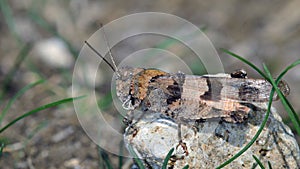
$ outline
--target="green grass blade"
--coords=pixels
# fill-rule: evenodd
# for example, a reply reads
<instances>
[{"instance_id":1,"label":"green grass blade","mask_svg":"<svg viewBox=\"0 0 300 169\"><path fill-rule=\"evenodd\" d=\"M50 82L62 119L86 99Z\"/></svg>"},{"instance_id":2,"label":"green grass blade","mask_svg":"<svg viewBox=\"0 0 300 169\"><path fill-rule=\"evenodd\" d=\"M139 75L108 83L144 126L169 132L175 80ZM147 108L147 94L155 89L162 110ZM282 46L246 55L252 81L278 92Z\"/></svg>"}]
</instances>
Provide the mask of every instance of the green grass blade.
<instances>
[{"instance_id":1,"label":"green grass blade","mask_svg":"<svg viewBox=\"0 0 300 169\"><path fill-rule=\"evenodd\" d=\"M124 149L123 144L124 146L123 141L121 141L120 144L119 150L120 148L119 155L119 163L117 164L119 164L118 168L121 169L122 169L123 163L123 153L124 155L123 149L123 147Z\"/></svg>"},{"instance_id":2,"label":"green grass blade","mask_svg":"<svg viewBox=\"0 0 300 169\"><path fill-rule=\"evenodd\" d=\"M264 73L252 63L242 57L235 54L225 49L222 49L224 52L238 59L247 64L254 69L262 76L272 84L274 88L272 90L270 94L270 100L268 106L267 112L263 121L258 131L250 142L241 150L235 155L231 158L222 164L218 167L216 168L222 168L230 163L237 158L249 148L255 141L258 137L262 131L263 127L264 127L270 113L271 103L272 105L272 99L275 91L275 89L277 93L283 104L286 108L296 129L298 134L300 134L300 124L299 119L293 108L286 98L283 96L282 92L278 89L277 85L282 77L287 73L287 71L291 69L297 65L300 64L300 60L298 60L289 66L280 74L276 80L276 83L268 70L265 70L266 74ZM265 64L264 67L266 69Z\"/></svg>"},{"instance_id":3,"label":"green grass blade","mask_svg":"<svg viewBox=\"0 0 300 169\"><path fill-rule=\"evenodd\" d=\"M228 160L223 163L219 166L218 165L217 169L220 169L224 167L236 159L246 151L254 144L256 140L259 136L263 129L266 124L267 121L270 114L270 111L272 103L275 90L273 88L270 94L268 106L266 114L257 132L247 145L243 147L240 151ZM267 75L264 74L260 69L250 62L244 58L229 51L225 49L222 49L223 51L247 64L254 69L262 76L268 80L270 80Z\"/></svg>"},{"instance_id":4,"label":"green grass blade","mask_svg":"<svg viewBox=\"0 0 300 169\"><path fill-rule=\"evenodd\" d=\"M296 127L299 126L300 124L300 120L298 115L295 111L291 104L290 103L286 98L287 97L283 97L284 101L286 105L289 108L285 108L287 111L292 122L292 118L294 122L295 121L296 124L299 124L297 125L294 125L295 129L296 128L296 132L297 130L299 131L300 129ZM298 60L294 62L281 72L279 76L278 77L275 82L277 83L275 84L278 84L282 77L291 69L300 64L300 60ZM288 109L290 109L290 112L288 112ZM298 134L300 133L298 132L297 132Z\"/></svg>"},{"instance_id":5,"label":"green grass blade","mask_svg":"<svg viewBox=\"0 0 300 169\"><path fill-rule=\"evenodd\" d=\"M106 109L110 108L111 104L113 103L112 94L110 91L109 93L108 93L103 97L100 99L102 100L98 100L98 107L102 110L108 110Z\"/></svg>"},{"instance_id":6,"label":"green grass blade","mask_svg":"<svg viewBox=\"0 0 300 169\"><path fill-rule=\"evenodd\" d=\"M260 160L254 155L252 155L252 156L260 167L261 169L265 169L265 168Z\"/></svg>"},{"instance_id":7,"label":"green grass blade","mask_svg":"<svg viewBox=\"0 0 300 169\"><path fill-rule=\"evenodd\" d=\"M1 141L0 142L0 159L1 157L3 152L4 146L5 148L5 143Z\"/></svg>"},{"instance_id":8,"label":"green grass blade","mask_svg":"<svg viewBox=\"0 0 300 169\"><path fill-rule=\"evenodd\" d=\"M277 78L276 81L277 85L278 83L287 72L291 69L300 64L300 59L294 62L283 70Z\"/></svg>"},{"instance_id":9,"label":"green grass blade","mask_svg":"<svg viewBox=\"0 0 300 169\"><path fill-rule=\"evenodd\" d=\"M184 169L189 169L189 165L187 165L182 168Z\"/></svg>"},{"instance_id":10,"label":"green grass blade","mask_svg":"<svg viewBox=\"0 0 300 169\"><path fill-rule=\"evenodd\" d=\"M16 31L15 22L13 16L12 11L8 3L7 4L7 0L1 0L0 3L0 7L5 21L8 26L8 28L15 39L20 45L21 43L21 42L20 38L17 33Z\"/></svg>"},{"instance_id":11,"label":"green grass blade","mask_svg":"<svg viewBox=\"0 0 300 169\"><path fill-rule=\"evenodd\" d=\"M155 48L164 49L165 49L173 45L175 45L173 44L177 42L177 40L175 39L167 39L163 41L156 45ZM207 30L207 26L203 25L205 26L203 26L200 28L200 32L198 31L187 34L189 35L185 35L181 38L188 40L194 38L195 36L196 35L203 32Z\"/></svg>"},{"instance_id":12,"label":"green grass blade","mask_svg":"<svg viewBox=\"0 0 300 169\"><path fill-rule=\"evenodd\" d=\"M79 97L63 99L55 102L53 102L49 104L44 105L28 112L27 112L24 114L18 117L12 121L2 128L0 129L0 133L1 133L14 124L20 120L24 118L39 112L48 108L54 107L65 103L71 102L75 100L80 99L86 96L79 96Z\"/></svg>"},{"instance_id":13,"label":"green grass blade","mask_svg":"<svg viewBox=\"0 0 300 169\"><path fill-rule=\"evenodd\" d=\"M269 169L273 169L272 168L270 161L268 161L268 165Z\"/></svg>"},{"instance_id":14,"label":"green grass blade","mask_svg":"<svg viewBox=\"0 0 300 169\"><path fill-rule=\"evenodd\" d=\"M257 67L249 61L242 57L223 48L221 48L222 51L238 59L247 64L255 70L263 77L266 79L268 79L266 75Z\"/></svg>"},{"instance_id":15,"label":"green grass blade","mask_svg":"<svg viewBox=\"0 0 300 169\"><path fill-rule=\"evenodd\" d=\"M291 117L289 113L289 115L290 119L292 116L297 123L298 124L300 124L300 120L298 115L291 104L290 103L286 98L287 97L283 97L284 101L288 107L291 111L290 114L291 112ZM285 109L287 110L286 107Z\"/></svg>"},{"instance_id":16,"label":"green grass blade","mask_svg":"<svg viewBox=\"0 0 300 169\"><path fill-rule=\"evenodd\" d=\"M224 167L236 159L251 147L255 142L263 130L267 122L268 118L270 114L270 111L273 99L272 101L272 99L274 95L274 90L273 88L270 94L268 106L266 114L257 132L247 145L243 147L240 151L228 160L216 168L219 169L220 169Z\"/></svg>"},{"instance_id":17,"label":"green grass blade","mask_svg":"<svg viewBox=\"0 0 300 169\"><path fill-rule=\"evenodd\" d=\"M283 97L283 95L280 90L278 94L281 99L282 102L287 111L296 130L299 135L300 133L300 121L299 117L289 102L285 97ZM273 80L273 78L269 77L254 65L250 62L240 56L237 55L225 49L221 49L226 53L229 54L234 57L242 61L247 64L254 69L262 76L271 83L271 80ZM300 64L300 60L298 60L294 62L281 72L281 73L276 80L276 84L278 84L281 78L291 69L296 66ZM279 90L278 87L277 89ZM282 97L280 97L281 95ZM280 93L282 94L279 94Z\"/></svg>"},{"instance_id":18,"label":"green grass blade","mask_svg":"<svg viewBox=\"0 0 300 169\"><path fill-rule=\"evenodd\" d=\"M154 48L162 49L166 49L171 46L174 45L179 42L177 39L171 38L166 37L166 39L160 42L156 45L155 44ZM191 32L185 35L182 35L180 39L186 40L188 41L195 38L196 37L200 34L201 34L207 30L207 26L205 25L201 27L200 26L200 30L193 32ZM191 66L190 67L193 73L196 74L200 74L207 73L205 68L203 67L203 63L201 62L193 62ZM145 58L156 55L157 51L156 50L152 50L145 54ZM199 63L201 64L200 69L199 67ZM196 66L193 65L195 64Z\"/></svg>"},{"instance_id":19,"label":"green grass blade","mask_svg":"<svg viewBox=\"0 0 300 169\"><path fill-rule=\"evenodd\" d=\"M270 82L273 86L273 87L277 93L280 99L288 114L299 136L300 134L300 125L299 118L296 113L297 112L293 112L294 109L292 107L288 102L287 104L287 100L277 86L277 84L273 79L267 67L263 64L264 69L266 73L269 78ZM275 80L279 82L280 79Z\"/></svg>"},{"instance_id":20,"label":"green grass blade","mask_svg":"<svg viewBox=\"0 0 300 169\"><path fill-rule=\"evenodd\" d=\"M164 160L163 164L162 169L167 169L168 161L170 160L171 156L174 151L174 148L170 149L170 150L167 155L165 159Z\"/></svg>"},{"instance_id":21,"label":"green grass blade","mask_svg":"<svg viewBox=\"0 0 300 169\"><path fill-rule=\"evenodd\" d=\"M3 119L7 113L8 111L11 107L14 102L22 95L27 91L32 88L40 84L45 82L45 80L41 80L37 81L33 83L27 85L16 93L16 95L14 95L12 99L10 99L8 103L5 107L1 114L0 115L0 124L1 124Z\"/></svg>"},{"instance_id":22,"label":"green grass blade","mask_svg":"<svg viewBox=\"0 0 300 169\"><path fill-rule=\"evenodd\" d=\"M32 44L31 43L27 43L29 44L24 45L22 49L20 51L14 63L13 67L9 70L8 74L4 77L2 84L1 85L0 101L4 95L6 90L11 82L15 74L19 68L21 64L28 55L32 48Z\"/></svg>"},{"instance_id":23,"label":"green grass blade","mask_svg":"<svg viewBox=\"0 0 300 169\"><path fill-rule=\"evenodd\" d=\"M129 145L128 148L129 153L134 156L133 157L133 158L137 165L138 165L139 169L146 169L144 165L143 164L143 163L138 157L134 151L131 145Z\"/></svg>"},{"instance_id":24,"label":"green grass blade","mask_svg":"<svg viewBox=\"0 0 300 169\"><path fill-rule=\"evenodd\" d=\"M97 144L96 149L97 149L98 161L97 159L98 167L100 169L106 169L106 165L103 158L101 154L101 146L100 148Z\"/></svg>"},{"instance_id":25,"label":"green grass blade","mask_svg":"<svg viewBox=\"0 0 300 169\"><path fill-rule=\"evenodd\" d=\"M36 134L40 131L46 127L47 127L48 123L49 125L48 120L44 120L44 121L39 122L37 126L34 127L32 131L29 131L31 132L27 134L27 136L26 141L27 139L26 143L27 142L35 136L35 134Z\"/></svg>"},{"instance_id":26,"label":"green grass blade","mask_svg":"<svg viewBox=\"0 0 300 169\"><path fill-rule=\"evenodd\" d=\"M112 163L109 158L108 154L99 146L97 146L99 155L100 155L104 162L107 169L113 169Z\"/></svg>"},{"instance_id":27,"label":"green grass blade","mask_svg":"<svg viewBox=\"0 0 300 169\"><path fill-rule=\"evenodd\" d=\"M73 47L69 41L56 31L54 27L52 26L46 21L36 12L33 10L29 12L29 16L35 23L43 28L49 32L63 40L72 54L74 58L77 58L79 52L78 51L78 50Z\"/></svg>"}]
</instances>

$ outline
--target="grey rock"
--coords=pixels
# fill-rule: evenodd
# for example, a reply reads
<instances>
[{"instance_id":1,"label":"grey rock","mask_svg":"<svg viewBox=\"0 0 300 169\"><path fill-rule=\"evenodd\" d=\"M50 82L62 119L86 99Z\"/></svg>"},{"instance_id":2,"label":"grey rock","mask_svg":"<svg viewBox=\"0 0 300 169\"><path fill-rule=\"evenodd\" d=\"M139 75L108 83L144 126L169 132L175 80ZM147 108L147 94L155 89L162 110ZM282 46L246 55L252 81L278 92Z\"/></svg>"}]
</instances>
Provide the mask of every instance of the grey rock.
<instances>
[{"instance_id":1,"label":"grey rock","mask_svg":"<svg viewBox=\"0 0 300 169\"><path fill-rule=\"evenodd\" d=\"M241 123L231 123L225 122L220 119L211 119L204 122L186 124L182 124L181 128L182 138L187 147L188 155L183 151L182 146L178 146L177 124L171 119L160 113L145 113L142 118L134 123L133 127L127 127L124 137L127 147L131 146L137 155L149 166L153 168L161 168L164 159L171 148L175 148L173 155L183 157L183 159L178 159L174 164L174 169L181 168L188 164L190 168L215 168L236 154L247 144L248 144L258 130L266 112L266 104L255 104L253 112L249 114L248 119ZM224 168L250 168L257 165L253 157L254 154L262 163L267 168L269 160L273 168L300 168L300 154L299 147L290 129L284 124L274 108L272 108L272 112L263 131L255 142L245 153Z\"/></svg>"}]
</instances>

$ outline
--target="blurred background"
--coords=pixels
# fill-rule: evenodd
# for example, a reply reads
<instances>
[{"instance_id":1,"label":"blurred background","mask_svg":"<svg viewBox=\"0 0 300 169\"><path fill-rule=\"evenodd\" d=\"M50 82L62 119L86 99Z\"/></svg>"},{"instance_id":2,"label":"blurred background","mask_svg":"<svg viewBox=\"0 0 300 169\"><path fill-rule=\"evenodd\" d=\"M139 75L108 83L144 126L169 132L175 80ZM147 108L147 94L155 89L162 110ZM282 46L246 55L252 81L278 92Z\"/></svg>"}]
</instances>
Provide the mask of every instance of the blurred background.
<instances>
[{"instance_id":1,"label":"blurred background","mask_svg":"<svg viewBox=\"0 0 300 169\"><path fill-rule=\"evenodd\" d=\"M219 48L224 48L246 58L256 65L262 68L262 63L266 64L275 78L283 69L294 61L300 58L300 1L294 0L288 1L270 0L256 1L240 1L236 0L218 1L185 1L181 0L167 1L138 1L56 0L1 0L0 27L0 82L1 86L0 105L1 112L18 91L27 85L42 79L47 81L28 90L14 102L5 116L0 118L1 127L26 112L48 103L62 99L72 97L72 75L75 62L84 43L92 34L100 28L100 23L104 25L123 16L140 12L161 12L176 15L185 19L204 30L206 34L216 48L220 56L226 73L242 68L246 70L250 77L259 78L260 76L246 65L222 52ZM68 103L39 112L20 121L0 134L0 141L6 144L0 159L0 168L103 168L110 165L114 168L119 167L119 157L103 150L94 143L85 133L78 121L72 104ZM300 94L300 65L290 71L284 78L288 83L291 89L291 94L287 97L297 112L300 112L299 98ZM140 48L136 45L143 45L149 47L155 47L155 42L140 44L137 36L115 46L112 50L119 64L122 55L127 55ZM103 78L99 78L99 98L106 96L100 93L105 93L110 86ZM274 104L287 125L291 123L280 103L278 102ZM132 160L124 158L121 167L127 168L131 165ZM105 109L105 99L98 104ZM157 37L158 42L163 40Z\"/></svg>"}]
</instances>

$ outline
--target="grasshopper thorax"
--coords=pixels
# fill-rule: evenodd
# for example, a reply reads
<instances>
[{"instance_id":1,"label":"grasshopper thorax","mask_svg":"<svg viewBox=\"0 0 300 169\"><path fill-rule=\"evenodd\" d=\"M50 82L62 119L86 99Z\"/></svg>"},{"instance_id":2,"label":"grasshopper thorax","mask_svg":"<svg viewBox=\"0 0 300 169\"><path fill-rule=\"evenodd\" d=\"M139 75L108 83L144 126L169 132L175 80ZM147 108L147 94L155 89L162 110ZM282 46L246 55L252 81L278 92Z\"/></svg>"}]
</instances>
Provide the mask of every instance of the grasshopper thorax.
<instances>
[{"instance_id":1,"label":"grasshopper thorax","mask_svg":"<svg viewBox=\"0 0 300 169\"><path fill-rule=\"evenodd\" d=\"M151 81L161 76L168 74L165 72L157 69L149 68L148 69L138 68L125 67L120 69L118 75L119 75L116 80L116 85L117 95L122 103L123 103L123 108L125 109L132 110L140 106L141 102L145 99L147 98L149 90L148 89L151 84Z\"/></svg>"}]
</instances>

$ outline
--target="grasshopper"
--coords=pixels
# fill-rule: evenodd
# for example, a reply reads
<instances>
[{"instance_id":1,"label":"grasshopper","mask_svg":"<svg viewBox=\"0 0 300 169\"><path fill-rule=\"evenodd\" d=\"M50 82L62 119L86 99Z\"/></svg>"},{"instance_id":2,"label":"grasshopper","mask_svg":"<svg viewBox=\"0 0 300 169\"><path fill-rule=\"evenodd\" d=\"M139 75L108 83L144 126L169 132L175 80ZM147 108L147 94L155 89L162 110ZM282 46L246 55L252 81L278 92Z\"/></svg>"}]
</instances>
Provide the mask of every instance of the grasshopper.
<instances>
[{"instance_id":1,"label":"grasshopper","mask_svg":"<svg viewBox=\"0 0 300 169\"><path fill-rule=\"evenodd\" d=\"M244 121L249 113L252 109L247 104L268 102L272 86L266 79L258 79L248 78L246 71L239 70L230 74L202 75L204 76L187 75L183 73L169 73L153 68L135 68L129 67L117 68L106 39L108 49L112 64L105 59L102 55L87 42L85 42L93 51L109 65L116 75L116 93L124 109L129 110L128 116L131 116L126 121L132 126L131 121L135 116L131 114L135 110L140 110L144 113L148 113L159 112L173 119L178 125L178 131L179 143L186 152L188 154L185 144L181 141L181 124L193 121L210 119L215 118L222 118L225 122L240 123ZM278 87L286 97L290 91L289 87L285 81L280 81ZM272 100L277 100L278 96L275 94Z\"/></svg>"},{"instance_id":2,"label":"grasshopper","mask_svg":"<svg viewBox=\"0 0 300 169\"><path fill-rule=\"evenodd\" d=\"M253 79L247 77L247 73L243 70L239 70L229 74L203 75L204 76L187 75L183 73L169 73L153 68L140 68L124 67L119 69L115 65L115 61L112 65L102 56L87 42L85 43L109 65L116 74L116 93L121 102L123 108L130 111L138 109L144 112L160 112L173 119L177 122L181 122L193 120L203 120L213 118L221 118L226 121L236 123L242 122L247 118L247 114L252 110L246 103L260 103L269 101L270 93L272 89L272 85L265 79ZM289 94L290 90L286 82L281 80L278 85L279 88L286 97ZM275 94L272 100L278 100L278 96Z\"/></svg>"}]
</instances>

